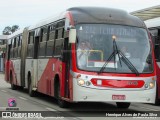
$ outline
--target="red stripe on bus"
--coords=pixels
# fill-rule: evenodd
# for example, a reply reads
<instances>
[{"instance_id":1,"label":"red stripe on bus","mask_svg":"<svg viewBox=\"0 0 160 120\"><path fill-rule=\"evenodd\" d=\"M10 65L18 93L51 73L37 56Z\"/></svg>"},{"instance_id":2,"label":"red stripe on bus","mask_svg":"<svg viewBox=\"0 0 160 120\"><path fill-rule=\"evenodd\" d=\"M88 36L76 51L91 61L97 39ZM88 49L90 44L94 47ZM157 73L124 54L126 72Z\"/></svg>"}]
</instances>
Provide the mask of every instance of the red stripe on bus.
<instances>
[{"instance_id":1,"label":"red stripe on bus","mask_svg":"<svg viewBox=\"0 0 160 120\"><path fill-rule=\"evenodd\" d=\"M104 87L113 88L142 88L144 84L144 81L142 80L110 80L106 79L108 80L102 79L92 79L91 81L94 86Z\"/></svg>"}]
</instances>

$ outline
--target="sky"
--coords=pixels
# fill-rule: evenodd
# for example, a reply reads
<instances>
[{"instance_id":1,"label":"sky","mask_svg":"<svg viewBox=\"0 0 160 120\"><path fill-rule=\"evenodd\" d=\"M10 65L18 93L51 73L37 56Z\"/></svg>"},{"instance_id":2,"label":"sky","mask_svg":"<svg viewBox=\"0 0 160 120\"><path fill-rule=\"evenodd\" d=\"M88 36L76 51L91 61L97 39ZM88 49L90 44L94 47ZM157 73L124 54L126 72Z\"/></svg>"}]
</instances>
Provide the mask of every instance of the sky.
<instances>
[{"instance_id":1,"label":"sky","mask_svg":"<svg viewBox=\"0 0 160 120\"><path fill-rule=\"evenodd\" d=\"M24 28L24 27L32 25L41 20L47 18L51 16L53 16L58 13L64 11L68 8L78 6L90 6L105 7L122 9L128 12L139 10L150 7L160 5L160 0L0 0L0 35L1 35L3 30L6 26L19 25L20 28Z\"/></svg>"}]
</instances>

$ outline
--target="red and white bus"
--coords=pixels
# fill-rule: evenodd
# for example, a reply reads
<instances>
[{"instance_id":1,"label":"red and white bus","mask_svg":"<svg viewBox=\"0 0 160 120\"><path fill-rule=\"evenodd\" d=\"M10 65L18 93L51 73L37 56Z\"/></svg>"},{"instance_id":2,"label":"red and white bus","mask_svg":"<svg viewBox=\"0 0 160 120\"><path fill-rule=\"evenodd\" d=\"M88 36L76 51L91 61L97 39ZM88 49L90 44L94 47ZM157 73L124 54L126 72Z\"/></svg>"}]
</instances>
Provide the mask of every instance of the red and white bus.
<instances>
[{"instance_id":1,"label":"red and white bus","mask_svg":"<svg viewBox=\"0 0 160 120\"><path fill-rule=\"evenodd\" d=\"M145 22L148 28L152 35L152 37L154 48L156 63L157 81L157 89L156 94L157 92L156 96L156 100L155 104L159 105L160 103L160 18L153 18L155 19L151 19L146 21Z\"/></svg>"},{"instance_id":2,"label":"red and white bus","mask_svg":"<svg viewBox=\"0 0 160 120\"><path fill-rule=\"evenodd\" d=\"M65 10L66 11L52 18L40 22L33 26L27 27L23 30L15 33L8 38L6 65L6 81L10 82L12 89L16 89L18 86L28 88L30 96L34 96L35 91L57 98L60 107L65 107L68 102L116 102L117 106L121 108L128 108L131 102L155 103L156 91L156 74L154 56L154 51L153 53L151 38L147 29L143 21L138 18L131 15L124 11L115 9L92 7L76 7ZM87 49L83 49L83 44Z\"/></svg>"}]
</instances>

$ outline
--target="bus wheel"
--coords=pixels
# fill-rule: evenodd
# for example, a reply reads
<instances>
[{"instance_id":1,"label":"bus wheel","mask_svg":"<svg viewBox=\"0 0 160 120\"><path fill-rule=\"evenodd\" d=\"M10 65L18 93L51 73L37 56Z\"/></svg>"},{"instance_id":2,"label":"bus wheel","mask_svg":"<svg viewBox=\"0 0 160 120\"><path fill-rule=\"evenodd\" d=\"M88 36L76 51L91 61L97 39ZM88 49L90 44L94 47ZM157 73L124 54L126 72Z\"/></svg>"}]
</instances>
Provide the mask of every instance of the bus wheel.
<instances>
[{"instance_id":1,"label":"bus wheel","mask_svg":"<svg viewBox=\"0 0 160 120\"><path fill-rule=\"evenodd\" d=\"M118 108L125 108L125 109L129 108L130 104L131 103L125 102L116 102Z\"/></svg>"},{"instance_id":2,"label":"bus wheel","mask_svg":"<svg viewBox=\"0 0 160 120\"><path fill-rule=\"evenodd\" d=\"M60 92L60 85L58 83L57 92L58 92L57 96L58 94L57 98L59 107L63 108L67 108L68 106L68 102L65 101L61 99Z\"/></svg>"},{"instance_id":3,"label":"bus wheel","mask_svg":"<svg viewBox=\"0 0 160 120\"><path fill-rule=\"evenodd\" d=\"M23 86L19 86L18 90L19 89L20 90L24 90L24 87Z\"/></svg>"},{"instance_id":4,"label":"bus wheel","mask_svg":"<svg viewBox=\"0 0 160 120\"><path fill-rule=\"evenodd\" d=\"M16 87L18 86L14 85L12 77L12 73L10 76L11 88L12 90L16 90L18 88Z\"/></svg>"},{"instance_id":5,"label":"bus wheel","mask_svg":"<svg viewBox=\"0 0 160 120\"><path fill-rule=\"evenodd\" d=\"M32 90L32 86L31 77L29 75L28 82L28 92L31 97L34 97L35 95L35 91Z\"/></svg>"}]
</instances>

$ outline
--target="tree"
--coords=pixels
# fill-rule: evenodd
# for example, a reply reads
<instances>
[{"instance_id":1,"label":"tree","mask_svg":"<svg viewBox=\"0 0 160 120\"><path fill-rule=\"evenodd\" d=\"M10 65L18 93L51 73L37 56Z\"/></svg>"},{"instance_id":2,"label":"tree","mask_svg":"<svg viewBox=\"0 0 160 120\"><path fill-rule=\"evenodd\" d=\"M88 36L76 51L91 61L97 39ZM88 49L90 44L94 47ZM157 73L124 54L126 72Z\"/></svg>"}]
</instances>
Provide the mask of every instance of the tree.
<instances>
[{"instance_id":1,"label":"tree","mask_svg":"<svg viewBox=\"0 0 160 120\"><path fill-rule=\"evenodd\" d=\"M3 35L10 35L11 33L11 28L12 27L9 26L5 27L3 31Z\"/></svg>"},{"instance_id":2,"label":"tree","mask_svg":"<svg viewBox=\"0 0 160 120\"><path fill-rule=\"evenodd\" d=\"M11 28L11 32L13 33L20 28L19 27L18 25L13 25Z\"/></svg>"},{"instance_id":3,"label":"tree","mask_svg":"<svg viewBox=\"0 0 160 120\"><path fill-rule=\"evenodd\" d=\"M13 33L19 29L19 26L17 25L13 25L12 27L8 26L5 27L3 31L3 35L9 35Z\"/></svg>"}]
</instances>

